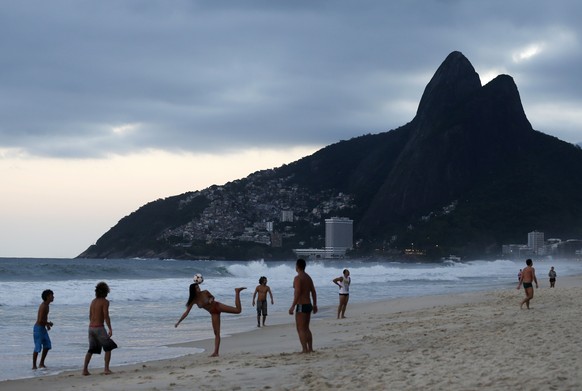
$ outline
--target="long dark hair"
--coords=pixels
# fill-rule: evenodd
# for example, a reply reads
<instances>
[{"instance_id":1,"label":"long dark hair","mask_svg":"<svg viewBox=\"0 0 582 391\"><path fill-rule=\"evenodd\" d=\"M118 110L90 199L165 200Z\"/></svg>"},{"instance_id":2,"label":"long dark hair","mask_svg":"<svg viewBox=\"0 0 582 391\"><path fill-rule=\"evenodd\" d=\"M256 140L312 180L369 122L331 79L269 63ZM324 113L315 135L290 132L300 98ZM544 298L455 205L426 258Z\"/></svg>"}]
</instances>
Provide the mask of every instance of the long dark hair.
<instances>
[{"instance_id":1,"label":"long dark hair","mask_svg":"<svg viewBox=\"0 0 582 391\"><path fill-rule=\"evenodd\" d=\"M186 304L186 307L190 306L195 299L196 295L196 286L199 284L193 283L192 283L189 288L189 296L188 300Z\"/></svg>"}]
</instances>

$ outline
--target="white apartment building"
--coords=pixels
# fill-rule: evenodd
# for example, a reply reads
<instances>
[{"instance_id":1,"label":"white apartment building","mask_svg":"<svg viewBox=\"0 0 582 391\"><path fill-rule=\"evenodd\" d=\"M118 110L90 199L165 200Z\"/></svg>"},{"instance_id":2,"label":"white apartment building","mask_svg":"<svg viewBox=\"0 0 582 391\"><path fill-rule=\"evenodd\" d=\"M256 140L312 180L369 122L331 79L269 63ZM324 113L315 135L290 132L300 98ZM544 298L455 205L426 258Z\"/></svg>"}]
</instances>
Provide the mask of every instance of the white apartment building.
<instances>
[{"instance_id":1,"label":"white apartment building","mask_svg":"<svg viewBox=\"0 0 582 391\"><path fill-rule=\"evenodd\" d=\"M534 254L537 254L543 249L544 245L544 233L542 232L534 231L528 233L528 247L532 250Z\"/></svg>"},{"instance_id":2,"label":"white apartment building","mask_svg":"<svg viewBox=\"0 0 582 391\"><path fill-rule=\"evenodd\" d=\"M353 220L346 218L335 217L325 220L325 248L323 249L310 248L304 249L295 249L293 250L298 257L319 258L331 259L342 258L345 256L347 250L353 249Z\"/></svg>"},{"instance_id":3,"label":"white apartment building","mask_svg":"<svg viewBox=\"0 0 582 391\"><path fill-rule=\"evenodd\" d=\"M325 243L326 249L337 251L335 250L345 251L353 248L353 220L341 217L333 217L325 220L326 228L325 230L326 234Z\"/></svg>"}]
</instances>

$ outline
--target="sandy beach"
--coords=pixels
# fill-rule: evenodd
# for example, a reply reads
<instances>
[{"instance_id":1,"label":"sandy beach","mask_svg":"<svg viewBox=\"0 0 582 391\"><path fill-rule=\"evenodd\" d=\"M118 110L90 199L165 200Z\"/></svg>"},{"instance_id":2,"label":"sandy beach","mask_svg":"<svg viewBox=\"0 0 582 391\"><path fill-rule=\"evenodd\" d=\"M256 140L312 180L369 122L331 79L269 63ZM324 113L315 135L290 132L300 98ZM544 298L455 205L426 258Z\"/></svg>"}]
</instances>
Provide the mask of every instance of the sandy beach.
<instances>
[{"instance_id":1,"label":"sandy beach","mask_svg":"<svg viewBox=\"0 0 582 391\"><path fill-rule=\"evenodd\" d=\"M315 353L299 354L300 347L292 316L287 324L269 326L246 333L223 338L219 358L208 358L213 346L212 340L193 342L190 346L204 348L206 353L135 365L115 367L115 353L112 362L113 375L102 375L102 357L94 356L91 367L92 376L81 376L81 363L78 371L51 376L0 382L0 390L199 390L528 390L582 390L582 336L578 331L582 322L582 277L559 278L555 289L550 289L546 278L542 277L529 311L518 306L524 295L523 289L516 290L515 286L488 292L400 299L375 303L347 305L346 319L335 320L334 308L312 318Z\"/></svg>"}]
</instances>

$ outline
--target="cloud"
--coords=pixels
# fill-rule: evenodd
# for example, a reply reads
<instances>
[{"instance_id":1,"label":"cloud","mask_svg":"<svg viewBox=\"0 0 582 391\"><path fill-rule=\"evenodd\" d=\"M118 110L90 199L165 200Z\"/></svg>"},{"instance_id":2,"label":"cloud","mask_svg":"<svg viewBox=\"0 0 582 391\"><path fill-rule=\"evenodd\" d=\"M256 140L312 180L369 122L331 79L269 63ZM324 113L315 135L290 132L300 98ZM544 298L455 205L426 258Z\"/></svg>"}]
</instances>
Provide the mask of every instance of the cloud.
<instances>
[{"instance_id":1,"label":"cloud","mask_svg":"<svg viewBox=\"0 0 582 391\"><path fill-rule=\"evenodd\" d=\"M0 256L76 256L126 214L153 200L244 177L251 172L288 163L329 144L364 134L388 131L412 120L425 87L449 52L459 50L472 62L484 84L503 72L513 77L519 89L524 108L534 128L570 142L581 142L582 52L580 45L582 4L578 0L528 1L393 0L250 1L154 0L5 0L0 13L0 169L3 187L0 196Z\"/></svg>"},{"instance_id":2,"label":"cloud","mask_svg":"<svg viewBox=\"0 0 582 391\"><path fill-rule=\"evenodd\" d=\"M480 2L442 1L371 1L356 3L349 1L294 2L116 1L39 1L5 1L0 19L0 44L4 51L0 65L0 148L19 150L28 155L73 158L125 155L153 149L175 152L223 152L254 147L275 148L297 145L323 145L367 133L392 129L412 120L425 85L449 52L460 49L469 59L486 82L501 72L514 76L534 128L541 117L536 108L550 102L561 102L568 126L557 118L552 134L571 142L581 139L575 132L582 124L571 111L582 95L578 74L581 64L579 15L582 7L576 1Z\"/></svg>"}]
</instances>

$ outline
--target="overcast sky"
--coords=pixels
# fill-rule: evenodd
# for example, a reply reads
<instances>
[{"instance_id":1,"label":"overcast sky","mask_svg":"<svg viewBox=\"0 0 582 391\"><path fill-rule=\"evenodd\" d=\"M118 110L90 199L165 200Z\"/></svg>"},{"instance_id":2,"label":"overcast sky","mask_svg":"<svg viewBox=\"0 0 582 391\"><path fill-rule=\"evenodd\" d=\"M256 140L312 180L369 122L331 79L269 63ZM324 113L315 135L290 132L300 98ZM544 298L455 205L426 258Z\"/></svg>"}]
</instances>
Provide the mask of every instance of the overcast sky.
<instances>
[{"instance_id":1,"label":"overcast sky","mask_svg":"<svg viewBox=\"0 0 582 391\"><path fill-rule=\"evenodd\" d=\"M389 131L413 119L423 90L440 64L451 51L460 50L472 63L484 84L502 72L514 77L525 111L534 128L572 143L582 142L582 22L582 2L575 0L508 0L279 1L111 0L87 1L5 0L0 10L0 257L76 257L122 218L150 201L241 178L257 170L276 167L309 154L326 145L363 134Z\"/></svg>"}]
</instances>

